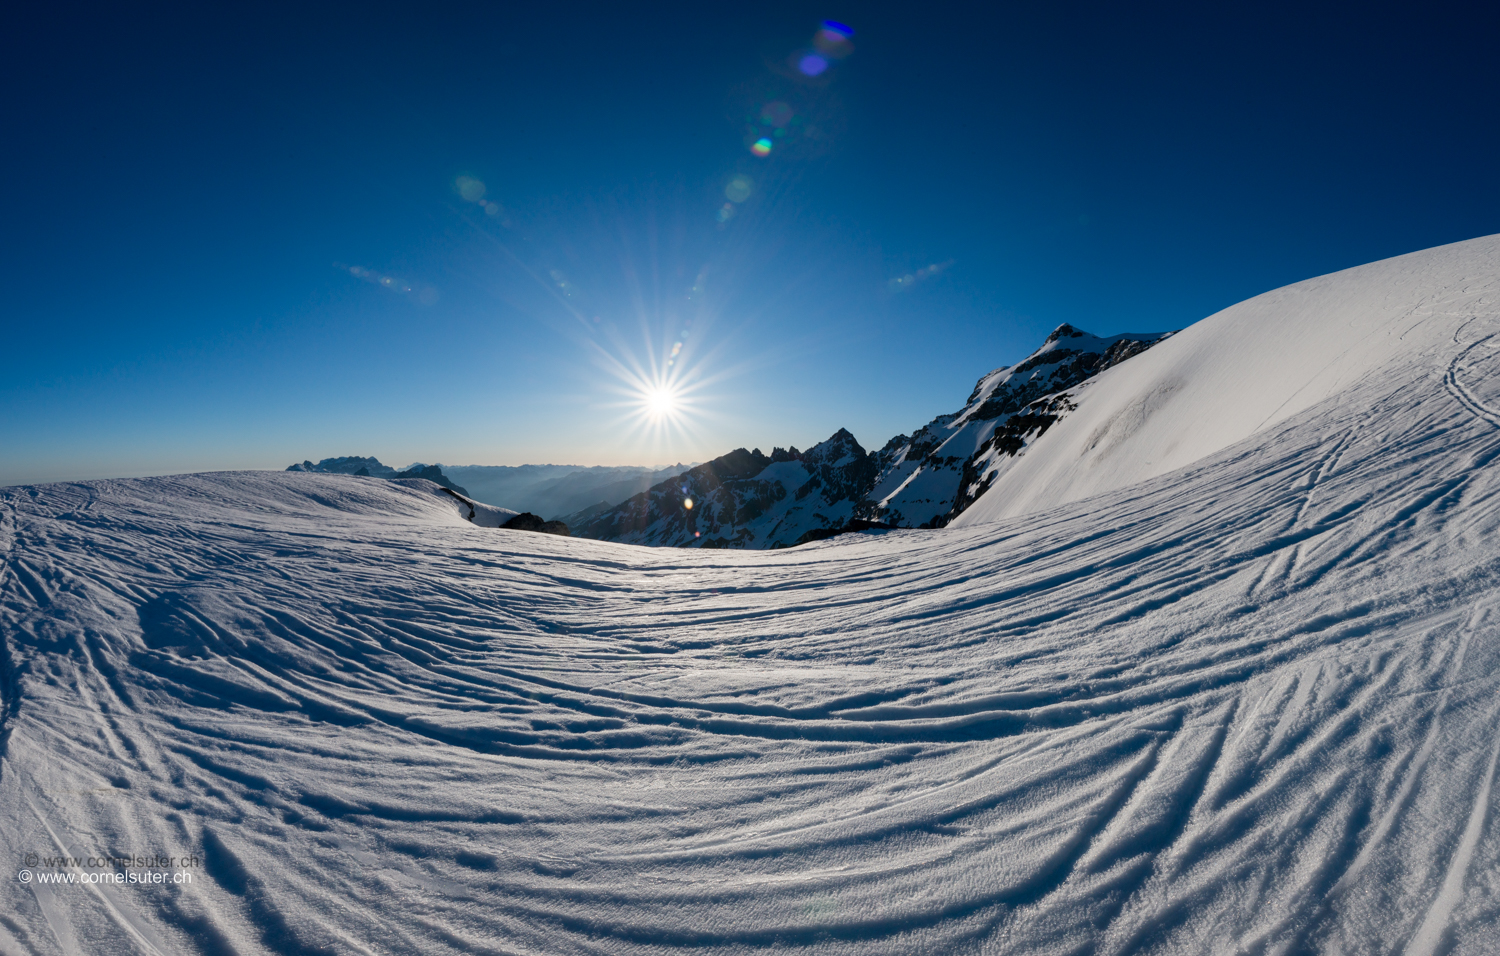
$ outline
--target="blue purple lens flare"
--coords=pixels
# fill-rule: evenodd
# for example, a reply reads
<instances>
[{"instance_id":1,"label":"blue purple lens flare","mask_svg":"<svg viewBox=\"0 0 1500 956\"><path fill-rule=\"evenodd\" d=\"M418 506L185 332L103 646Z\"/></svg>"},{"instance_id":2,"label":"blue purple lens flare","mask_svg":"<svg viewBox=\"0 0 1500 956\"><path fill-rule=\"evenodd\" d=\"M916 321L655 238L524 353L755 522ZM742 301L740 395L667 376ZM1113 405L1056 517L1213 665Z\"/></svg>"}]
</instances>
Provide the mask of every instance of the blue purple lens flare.
<instances>
[{"instance_id":1,"label":"blue purple lens flare","mask_svg":"<svg viewBox=\"0 0 1500 956\"><path fill-rule=\"evenodd\" d=\"M829 63L823 56L815 53L809 53L802 56L798 61L798 69L807 76L819 76L828 69Z\"/></svg>"},{"instance_id":2,"label":"blue purple lens flare","mask_svg":"<svg viewBox=\"0 0 1500 956\"><path fill-rule=\"evenodd\" d=\"M827 20L822 23L813 36L811 50L804 49L792 55L789 63L805 77L820 77L839 61L851 55L855 49L852 40L854 33L852 28L837 21Z\"/></svg>"}]
</instances>

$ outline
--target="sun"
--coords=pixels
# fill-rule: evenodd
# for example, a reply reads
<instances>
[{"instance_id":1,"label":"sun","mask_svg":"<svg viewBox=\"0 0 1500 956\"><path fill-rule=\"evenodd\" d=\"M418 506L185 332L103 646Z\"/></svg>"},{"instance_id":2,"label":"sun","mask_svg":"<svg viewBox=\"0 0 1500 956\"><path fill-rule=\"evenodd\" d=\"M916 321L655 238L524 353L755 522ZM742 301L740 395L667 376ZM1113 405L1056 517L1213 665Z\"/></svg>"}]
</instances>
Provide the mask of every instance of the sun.
<instances>
[{"instance_id":1,"label":"sun","mask_svg":"<svg viewBox=\"0 0 1500 956\"><path fill-rule=\"evenodd\" d=\"M704 375L700 365L691 363L691 352L678 340L664 358L647 345L642 354L626 348L622 341L613 353L601 346L598 350L599 365L615 381L602 383L616 398L607 406L619 410L620 440L647 443L657 455L679 455L681 446L694 446L700 439L698 429L714 416L702 397L705 390L723 375Z\"/></svg>"},{"instance_id":2,"label":"sun","mask_svg":"<svg viewBox=\"0 0 1500 956\"><path fill-rule=\"evenodd\" d=\"M671 417L679 408L679 399L675 391L668 387L659 386L649 390L645 397L645 403L648 413L655 418L659 419Z\"/></svg>"}]
</instances>

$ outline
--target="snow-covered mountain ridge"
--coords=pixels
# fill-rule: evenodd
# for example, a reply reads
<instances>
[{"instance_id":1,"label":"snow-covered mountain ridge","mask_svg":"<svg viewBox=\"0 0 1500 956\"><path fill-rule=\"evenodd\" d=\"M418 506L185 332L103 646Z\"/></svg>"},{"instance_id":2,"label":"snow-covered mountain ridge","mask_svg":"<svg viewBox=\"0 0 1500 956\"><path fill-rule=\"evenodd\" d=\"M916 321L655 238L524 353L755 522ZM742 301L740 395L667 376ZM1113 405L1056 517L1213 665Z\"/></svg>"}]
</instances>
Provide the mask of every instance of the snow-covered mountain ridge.
<instances>
[{"instance_id":1,"label":"snow-covered mountain ridge","mask_svg":"<svg viewBox=\"0 0 1500 956\"><path fill-rule=\"evenodd\" d=\"M877 452L868 452L844 429L807 451L774 449L771 455L743 448L663 482L609 510L573 521L573 533L598 539L661 546L721 548L782 548L826 537L828 532L875 523L895 527L940 528L980 497L1017 456L1073 408L1070 392L1086 385L1090 378L1152 347L1172 333L1132 334L1098 337L1063 324L1041 346L1015 367L997 369L980 378L960 412L940 416L910 436L898 435Z\"/></svg>"},{"instance_id":2,"label":"snow-covered mountain ridge","mask_svg":"<svg viewBox=\"0 0 1500 956\"><path fill-rule=\"evenodd\" d=\"M963 520L980 521L1037 512L1059 504L1122 488L1188 466L1352 388L1369 376L1456 375L1449 367L1453 347L1489 320L1492 303L1496 237L1486 237L1352 268L1264 293L1199 321L1140 357L1102 373L1079 399L1077 408L1048 435L1048 453L1018 458ZM1450 395L1465 395L1464 386L1449 384Z\"/></svg>"},{"instance_id":3,"label":"snow-covered mountain ridge","mask_svg":"<svg viewBox=\"0 0 1500 956\"><path fill-rule=\"evenodd\" d=\"M876 483L856 509L857 516L905 527L927 528L944 526L986 492L1016 457L1075 407L1070 391L1084 386L1095 375L1141 353L1169 337L1174 333L1122 334L1099 338L1065 324L1054 331L1040 348L1014 367L999 368L980 379L959 413L940 416L910 436L898 435L877 453L880 467Z\"/></svg>"}]
</instances>

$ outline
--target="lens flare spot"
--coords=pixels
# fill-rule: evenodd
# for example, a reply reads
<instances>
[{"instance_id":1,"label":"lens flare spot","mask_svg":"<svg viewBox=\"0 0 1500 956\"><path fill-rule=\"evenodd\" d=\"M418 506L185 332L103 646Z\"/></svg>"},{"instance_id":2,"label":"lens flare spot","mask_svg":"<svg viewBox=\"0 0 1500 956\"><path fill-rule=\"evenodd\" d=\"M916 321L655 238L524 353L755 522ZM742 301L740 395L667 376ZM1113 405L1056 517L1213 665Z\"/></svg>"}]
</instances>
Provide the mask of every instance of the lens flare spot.
<instances>
[{"instance_id":1,"label":"lens flare spot","mask_svg":"<svg viewBox=\"0 0 1500 956\"><path fill-rule=\"evenodd\" d=\"M462 199L468 202L480 202L486 194L486 186L482 181L470 176L458 176L455 185Z\"/></svg>"},{"instance_id":2,"label":"lens flare spot","mask_svg":"<svg viewBox=\"0 0 1500 956\"><path fill-rule=\"evenodd\" d=\"M773 146L773 141L769 138L765 137L761 137L753 143L750 149L754 155L762 157L769 155Z\"/></svg>"},{"instance_id":3,"label":"lens flare spot","mask_svg":"<svg viewBox=\"0 0 1500 956\"><path fill-rule=\"evenodd\" d=\"M689 498L685 498L683 502L684 509L691 510L694 506L693 500Z\"/></svg>"},{"instance_id":4,"label":"lens flare spot","mask_svg":"<svg viewBox=\"0 0 1500 956\"><path fill-rule=\"evenodd\" d=\"M784 127L790 123L794 116L794 111L787 103L780 101L774 101L763 106L760 114L762 122L775 127Z\"/></svg>"},{"instance_id":5,"label":"lens flare spot","mask_svg":"<svg viewBox=\"0 0 1500 956\"><path fill-rule=\"evenodd\" d=\"M753 191L753 181L747 176L739 175L730 180L724 191L727 199L735 203L743 203L749 198Z\"/></svg>"},{"instance_id":6,"label":"lens flare spot","mask_svg":"<svg viewBox=\"0 0 1500 956\"><path fill-rule=\"evenodd\" d=\"M802 55L798 62L798 69L806 76L819 76L827 70L829 65L828 61L824 56L814 53Z\"/></svg>"},{"instance_id":7,"label":"lens flare spot","mask_svg":"<svg viewBox=\"0 0 1500 956\"><path fill-rule=\"evenodd\" d=\"M830 59L841 59L850 55L853 51L852 37L853 31L845 25L832 21L825 21L821 29L815 34L813 44L817 52Z\"/></svg>"}]
</instances>

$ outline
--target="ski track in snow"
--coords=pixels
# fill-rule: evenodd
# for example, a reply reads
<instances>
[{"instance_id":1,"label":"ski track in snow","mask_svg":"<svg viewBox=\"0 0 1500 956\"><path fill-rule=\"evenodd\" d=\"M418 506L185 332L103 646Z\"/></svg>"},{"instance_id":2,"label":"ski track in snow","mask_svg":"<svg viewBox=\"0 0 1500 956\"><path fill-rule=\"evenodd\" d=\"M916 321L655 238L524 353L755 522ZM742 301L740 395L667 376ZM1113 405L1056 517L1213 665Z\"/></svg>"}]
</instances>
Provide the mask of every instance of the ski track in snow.
<instances>
[{"instance_id":1,"label":"ski track in snow","mask_svg":"<svg viewBox=\"0 0 1500 956\"><path fill-rule=\"evenodd\" d=\"M941 531L853 535L781 552L657 550L471 526L448 497L373 479L292 473L232 473L0 490L0 825L17 869L26 853L196 853L204 862L192 886L47 886L0 879L0 950L41 953L740 953L768 947L824 953L1493 953L1500 912L1500 843L1491 802L1500 727L1500 473L1487 337L1430 362L1368 380L1194 466L1042 514Z\"/></svg>"},{"instance_id":2,"label":"ski track in snow","mask_svg":"<svg viewBox=\"0 0 1500 956\"><path fill-rule=\"evenodd\" d=\"M1488 380L1493 374L1497 348L1493 334L1475 342L1457 355L1449 365L1445 378L1445 385L1456 400L1466 409L1476 416L1496 426L1500 426L1500 411L1488 405L1477 396L1474 388L1467 380L1478 375ZM1471 354L1477 351L1490 354L1481 354L1478 361L1471 360Z\"/></svg>"}]
</instances>

